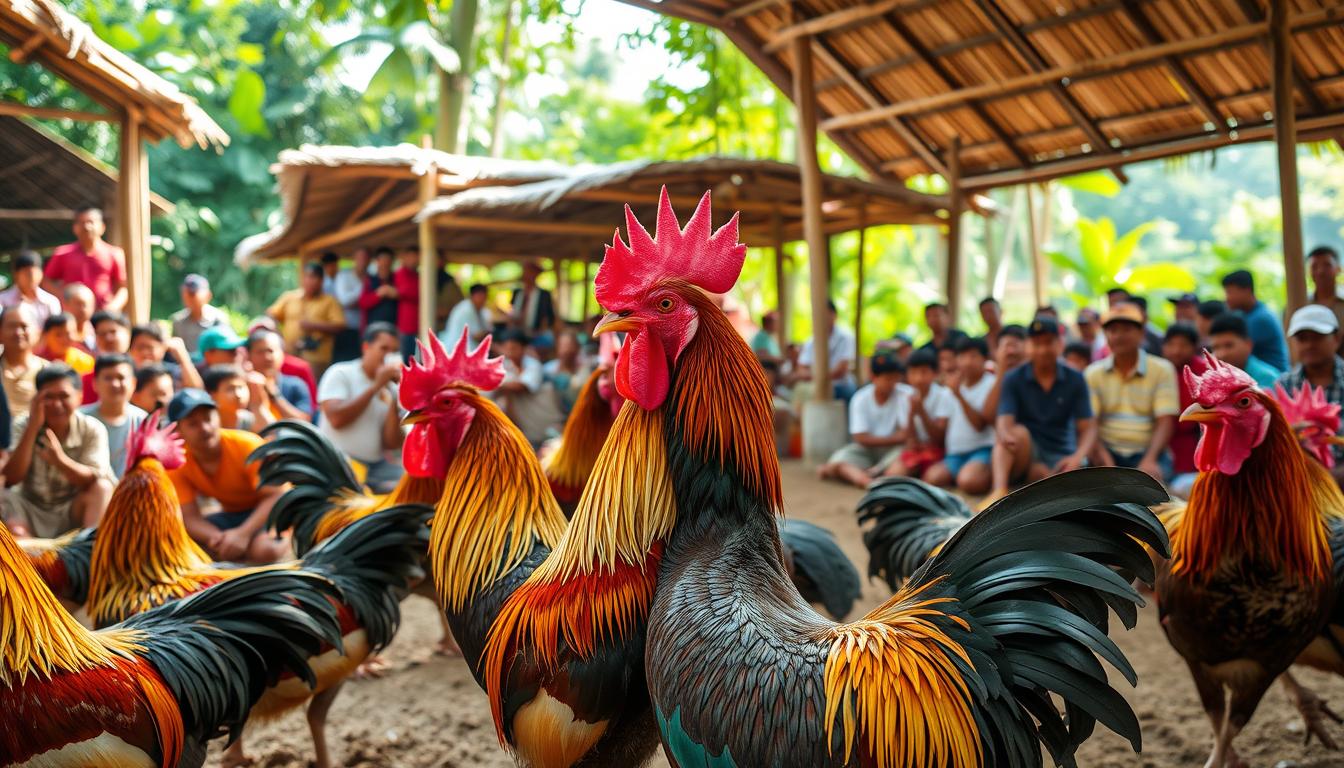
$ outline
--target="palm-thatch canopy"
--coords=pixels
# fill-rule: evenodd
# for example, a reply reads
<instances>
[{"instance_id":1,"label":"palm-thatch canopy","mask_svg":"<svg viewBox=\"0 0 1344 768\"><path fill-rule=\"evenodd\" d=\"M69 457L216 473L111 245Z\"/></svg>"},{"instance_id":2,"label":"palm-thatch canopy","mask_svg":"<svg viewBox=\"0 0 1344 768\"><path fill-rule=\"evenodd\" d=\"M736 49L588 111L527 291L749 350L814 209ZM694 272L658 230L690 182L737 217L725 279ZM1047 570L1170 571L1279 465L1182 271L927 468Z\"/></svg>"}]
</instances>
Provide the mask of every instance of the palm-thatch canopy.
<instances>
[{"instance_id":1,"label":"palm-thatch canopy","mask_svg":"<svg viewBox=\"0 0 1344 768\"><path fill-rule=\"evenodd\" d=\"M810 44L820 128L874 176L897 179L933 172L948 176L953 148L959 143L962 189L972 190L1036 180L1274 137L1271 48L1277 39L1289 50L1298 138L1304 140L1344 136L1344 5L1335 0L1288 0L1280 25L1271 21L1272 0L623 0L631 4L720 28L787 94L796 71L795 46Z\"/></svg>"},{"instance_id":2,"label":"palm-thatch canopy","mask_svg":"<svg viewBox=\"0 0 1344 768\"><path fill-rule=\"evenodd\" d=\"M438 175L435 194L446 194L487 185L509 186L553 178L567 173L569 169L554 163L507 160L456 155L406 144L387 147L306 146L282 152L270 171L276 176L283 222L270 230L244 239L235 249L235 259L241 266L255 260L296 257L305 258L321 251L381 244L402 245L415 243L416 229L413 219L422 207L420 183L431 169Z\"/></svg>"},{"instance_id":3,"label":"palm-thatch canopy","mask_svg":"<svg viewBox=\"0 0 1344 768\"><path fill-rule=\"evenodd\" d=\"M759 247L801 240L803 209L799 169L796 165L770 161L709 157L695 160L659 162L637 161L580 170L560 178L514 187L487 186L444 196L426 205L417 218L434 222L437 242L458 259L493 261L535 257L552 257L598 260L616 228L624 225L623 206L628 203L649 229L654 226L659 189L666 185L672 203L684 220L707 189L713 193L715 224L720 226L737 211L742 241ZM824 226L828 234L891 223L946 224L947 197L922 194L896 184L868 182L848 177L827 175L822 178Z\"/></svg>"},{"instance_id":4,"label":"palm-thatch canopy","mask_svg":"<svg viewBox=\"0 0 1344 768\"><path fill-rule=\"evenodd\" d=\"M41 249L72 240L71 223L76 209L87 206L104 207L114 198L118 177L115 171L97 159L51 132L25 119L0 115L0 252L10 252L24 248ZM151 212L162 213L172 210L172 204L158 195L150 195Z\"/></svg>"},{"instance_id":5,"label":"palm-thatch canopy","mask_svg":"<svg viewBox=\"0 0 1344 768\"><path fill-rule=\"evenodd\" d=\"M106 109L107 113L75 113L65 110L0 103L0 113L118 122L131 110L138 114L143 138L155 142L169 136L183 146L225 146L230 138L190 96L96 36L87 24L70 14L56 0L0 0L0 42L9 47L9 58L17 63L34 61L74 86Z\"/></svg>"}]
</instances>

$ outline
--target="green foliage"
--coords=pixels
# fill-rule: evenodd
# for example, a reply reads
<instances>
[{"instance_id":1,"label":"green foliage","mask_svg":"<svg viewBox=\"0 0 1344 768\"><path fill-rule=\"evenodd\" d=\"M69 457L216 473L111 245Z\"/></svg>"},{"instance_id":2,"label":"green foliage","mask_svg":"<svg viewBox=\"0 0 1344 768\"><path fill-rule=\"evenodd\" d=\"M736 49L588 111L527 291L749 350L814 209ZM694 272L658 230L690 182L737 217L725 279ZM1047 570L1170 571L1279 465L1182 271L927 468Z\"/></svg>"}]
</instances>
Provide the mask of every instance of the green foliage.
<instances>
[{"instance_id":1,"label":"green foliage","mask_svg":"<svg viewBox=\"0 0 1344 768\"><path fill-rule=\"evenodd\" d=\"M1111 218L1103 217L1096 220L1081 218L1076 221L1077 243L1073 251L1052 250L1047 253L1051 263L1069 273L1065 285L1075 306L1094 305L1111 288L1122 287L1141 295L1158 290L1177 292L1194 289L1196 283L1195 278L1184 266L1168 263L1134 264L1141 241L1157 227L1157 222L1144 222L1119 236Z\"/></svg>"}]
</instances>

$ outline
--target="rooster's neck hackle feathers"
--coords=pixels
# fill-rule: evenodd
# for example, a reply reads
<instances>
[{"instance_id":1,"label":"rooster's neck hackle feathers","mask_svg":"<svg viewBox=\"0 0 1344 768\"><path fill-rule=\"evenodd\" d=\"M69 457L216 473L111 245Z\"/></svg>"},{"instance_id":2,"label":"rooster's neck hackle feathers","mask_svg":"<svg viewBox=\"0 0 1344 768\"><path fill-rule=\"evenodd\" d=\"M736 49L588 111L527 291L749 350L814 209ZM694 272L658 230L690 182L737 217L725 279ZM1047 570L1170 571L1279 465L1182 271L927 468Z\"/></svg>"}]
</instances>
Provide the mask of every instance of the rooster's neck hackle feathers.
<instances>
[{"instance_id":1,"label":"rooster's neck hackle feathers","mask_svg":"<svg viewBox=\"0 0 1344 768\"><path fill-rule=\"evenodd\" d=\"M1172 534L1172 572L1203 580L1211 578L1228 558L1248 557L1276 566L1305 584L1329 579L1332 567L1327 528L1322 515L1337 515L1344 506L1344 498L1326 470L1307 457L1273 398L1258 392L1254 395L1264 403L1271 417L1265 437L1234 476L1218 472L1202 472L1197 479L1178 527Z\"/></svg>"},{"instance_id":2,"label":"rooster's neck hackle feathers","mask_svg":"<svg viewBox=\"0 0 1344 768\"><path fill-rule=\"evenodd\" d=\"M600 368L593 371L582 388L566 422L560 444L544 465L544 471L554 487L572 490L577 495L585 485L595 466L599 455L615 420L610 408L598 393L598 381L603 372ZM610 333L600 337L604 340L611 338Z\"/></svg>"},{"instance_id":3,"label":"rooster's neck hackle feathers","mask_svg":"<svg viewBox=\"0 0 1344 768\"><path fill-rule=\"evenodd\" d=\"M515 567L530 553L536 540L549 547L559 540L566 523L529 444L496 405L478 393L465 391L458 395L475 410L475 417L449 468L431 527L431 546L436 587L445 606L452 611L462 611L472 598Z\"/></svg>"}]
</instances>

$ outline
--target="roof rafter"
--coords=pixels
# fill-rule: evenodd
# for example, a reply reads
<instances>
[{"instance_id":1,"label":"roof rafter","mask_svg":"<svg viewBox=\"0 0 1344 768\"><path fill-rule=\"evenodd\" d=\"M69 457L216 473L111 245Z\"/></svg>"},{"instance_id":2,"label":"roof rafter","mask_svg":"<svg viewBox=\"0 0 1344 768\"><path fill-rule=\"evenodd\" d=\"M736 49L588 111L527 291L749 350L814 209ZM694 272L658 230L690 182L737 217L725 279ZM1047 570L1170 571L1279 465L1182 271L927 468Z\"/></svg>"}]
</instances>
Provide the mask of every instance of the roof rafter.
<instances>
[{"instance_id":1,"label":"roof rafter","mask_svg":"<svg viewBox=\"0 0 1344 768\"><path fill-rule=\"evenodd\" d=\"M1190 101L1199 108L1218 133L1226 135L1229 130L1226 119L1219 113L1215 104L1192 77L1183 63L1175 56L1165 56L1162 60ZM1166 42L1136 0L1124 0L1123 5L1126 16L1135 26L1149 44L1158 44Z\"/></svg>"}]
</instances>

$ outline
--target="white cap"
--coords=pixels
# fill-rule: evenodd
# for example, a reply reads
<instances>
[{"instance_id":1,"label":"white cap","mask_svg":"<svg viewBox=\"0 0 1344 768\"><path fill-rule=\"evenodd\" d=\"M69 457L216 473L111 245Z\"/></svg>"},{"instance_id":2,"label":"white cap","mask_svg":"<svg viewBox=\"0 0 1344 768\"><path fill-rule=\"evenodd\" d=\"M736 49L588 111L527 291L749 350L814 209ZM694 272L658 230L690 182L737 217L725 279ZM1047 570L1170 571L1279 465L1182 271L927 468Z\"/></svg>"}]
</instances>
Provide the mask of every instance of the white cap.
<instances>
[{"instance_id":1,"label":"white cap","mask_svg":"<svg viewBox=\"0 0 1344 768\"><path fill-rule=\"evenodd\" d=\"M1287 333L1291 337L1302 331L1309 331L1325 335L1337 333L1339 327L1337 317L1331 309L1323 305L1315 304L1309 304L1297 310L1291 317Z\"/></svg>"}]
</instances>

